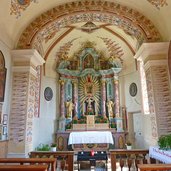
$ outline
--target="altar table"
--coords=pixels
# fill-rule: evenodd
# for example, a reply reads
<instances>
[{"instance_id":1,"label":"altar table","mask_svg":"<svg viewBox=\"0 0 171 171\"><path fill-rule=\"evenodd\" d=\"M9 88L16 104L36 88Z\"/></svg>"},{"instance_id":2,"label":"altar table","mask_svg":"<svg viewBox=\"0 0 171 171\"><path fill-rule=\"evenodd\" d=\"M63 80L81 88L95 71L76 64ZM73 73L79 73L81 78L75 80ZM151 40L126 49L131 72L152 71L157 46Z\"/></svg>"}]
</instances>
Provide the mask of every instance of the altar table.
<instances>
[{"instance_id":1,"label":"altar table","mask_svg":"<svg viewBox=\"0 0 171 171\"><path fill-rule=\"evenodd\" d=\"M114 144L112 134L110 131L85 131L81 132L71 132L69 136L69 138L68 145L75 144L98 144L102 143L109 144Z\"/></svg>"},{"instance_id":2,"label":"altar table","mask_svg":"<svg viewBox=\"0 0 171 171\"><path fill-rule=\"evenodd\" d=\"M150 146L149 151L149 155L150 157L158 160L164 163L169 164L171 163L171 152L169 149L168 151L159 149L159 147L157 146Z\"/></svg>"}]
</instances>

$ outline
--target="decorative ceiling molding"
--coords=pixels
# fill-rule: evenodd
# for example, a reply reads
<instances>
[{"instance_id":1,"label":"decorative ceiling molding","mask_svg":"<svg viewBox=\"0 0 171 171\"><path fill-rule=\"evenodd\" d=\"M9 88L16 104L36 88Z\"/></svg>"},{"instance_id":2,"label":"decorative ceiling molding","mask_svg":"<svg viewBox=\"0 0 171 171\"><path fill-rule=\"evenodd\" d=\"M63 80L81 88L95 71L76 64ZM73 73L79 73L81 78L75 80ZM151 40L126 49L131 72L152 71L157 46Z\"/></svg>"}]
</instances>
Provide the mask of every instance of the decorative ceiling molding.
<instances>
[{"instance_id":1,"label":"decorative ceiling molding","mask_svg":"<svg viewBox=\"0 0 171 171\"><path fill-rule=\"evenodd\" d=\"M122 61L121 56L125 55L124 54L123 50L119 44L120 43L117 43L114 41L108 38L98 37L101 38L103 40L106 45L110 55L110 58L118 58L121 62L122 63L123 63L123 59Z\"/></svg>"},{"instance_id":2,"label":"decorative ceiling molding","mask_svg":"<svg viewBox=\"0 0 171 171\"><path fill-rule=\"evenodd\" d=\"M32 2L36 3L39 1L35 0L11 0L11 2L10 15L14 15L12 14L16 15L17 18L21 16L21 11L25 11L27 8Z\"/></svg>"},{"instance_id":3,"label":"decorative ceiling molding","mask_svg":"<svg viewBox=\"0 0 171 171\"><path fill-rule=\"evenodd\" d=\"M167 0L147 0L158 9L160 9L160 7L167 6L168 5Z\"/></svg>"},{"instance_id":4,"label":"decorative ceiling molding","mask_svg":"<svg viewBox=\"0 0 171 171\"><path fill-rule=\"evenodd\" d=\"M117 26L122 29L128 34L134 37L138 40L139 46L144 42L149 42L156 41L160 40L160 34L150 20L143 15L137 11L130 8L113 2L101 1L96 1L90 0L92 1L81 1L73 2L58 6L46 12L39 17L30 24L25 30L21 36L18 43L18 48L36 48L39 52L41 48L41 43L46 40L47 42L47 37L51 37L51 35L57 32L62 28L76 23L92 21L93 22L101 22L106 23Z\"/></svg>"}]
</instances>

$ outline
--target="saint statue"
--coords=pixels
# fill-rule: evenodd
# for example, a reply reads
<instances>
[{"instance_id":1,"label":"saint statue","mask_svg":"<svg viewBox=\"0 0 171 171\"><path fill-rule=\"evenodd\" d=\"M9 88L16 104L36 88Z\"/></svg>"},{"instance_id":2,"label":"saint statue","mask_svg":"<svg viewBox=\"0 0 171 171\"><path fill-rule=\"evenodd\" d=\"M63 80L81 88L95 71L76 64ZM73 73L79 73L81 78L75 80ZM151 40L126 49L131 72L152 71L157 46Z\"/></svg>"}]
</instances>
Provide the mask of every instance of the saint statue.
<instances>
[{"instance_id":1,"label":"saint statue","mask_svg":"<svg viewBox=\"0 0 171 171\"><path fill-rule=\"evenodd\" d=\"M93 99L89 97L86 101L87 103L87 114L91 114L89 113L93 114L93 108L92 103L94 100Z\"/></svg>"},{"instance_id":2,"label":"saint statue","mask_svg":"<svg viewBox=\"0 0 171 171\"><path fill-rule=\"evenodd\" d=\"M73 104L71 100L70 100L65 103L67 111L66 115L68 119L69 118L72 118L72 110L74 109L75 105Z\"/></svg>"},{"instance_id":3,"label":"saint statue","mask_svg":"<svg viewBox=\"0 0 171 171\"><path fill-rule=\"evenodd\" d=\"M107 105L109 117L112 117L112 119L114 115L113 111L114 103L113 101L109 99L107 103Z\"/></svg>"}]
</instances>

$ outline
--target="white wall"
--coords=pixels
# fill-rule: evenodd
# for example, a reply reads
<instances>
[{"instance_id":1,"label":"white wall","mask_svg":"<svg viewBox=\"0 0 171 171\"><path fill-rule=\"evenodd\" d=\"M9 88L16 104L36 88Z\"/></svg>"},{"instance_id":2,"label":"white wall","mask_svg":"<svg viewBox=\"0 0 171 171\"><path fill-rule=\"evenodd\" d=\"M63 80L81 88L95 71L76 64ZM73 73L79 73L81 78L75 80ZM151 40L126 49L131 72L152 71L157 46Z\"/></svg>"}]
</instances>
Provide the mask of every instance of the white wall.
<instances>
[{"instance_id":1,"label":"white wall","mask_svg":"<svg viewBox=\"0 0 171 171\"><path fill-rule=\"evenodd\" d=\"M138 71L136 71L120 77L120 95L121 105L126 106L126 109L128 113L132 115L132 114L137 113L137 112L142 114L142 119L140 123L142 124L142 136L144 141L143 144L144 148L148 148L150 145L154 145L155 141L152 138L151 133L152 135L151 126L151 122L150 115L145 115L143 114L142 105L141 87L140 80L140 76ZM138 91L136 96L135 97L131 97L129 93L129 87L132 82L136 83ZM135 133L133 132L127 137L133 137L131 136ZM129 128L129 130L133 130L135 128ZM131 126L131 122L130 125L127 127ZM129 115L128 116L129 118ZM129 122L129 119L128 120Z\"/></svg>"},{"instance_id":2,"label":"white wall","mask_svg":"<svg viewBox=\"0 0 171 171\"><path fill-rule=\"evenodd\" d=\"M121 105L125 105L127 109L127 112L132 112L141 110L141 94L140 77L138 71L135 71L126 75L121 76L119 80L120 82L120 99L121 101L120 100ZM136 83L138 91L137 90L137 95L134 97L132 97L129 93L129 87L133 82Z\"/></svg>"},{"instance_id":3,"label":"white wall","mask_svg":"<svg viewBox=\"0 0 171 171\"><path fill-rule=\"evenodd\" d=\"M43 76L41 82L41 86L40 105L40 114L39 118L34 118L34 126L33 131L34 129L33 136L33 149L35 149L38 145L42 143L45 144L50 144L54 142L55 140L55 135L57 128L57 119L59 114L57 114L58 109L57 108L57 103L58 99L56 95L56 88L57 83L56 79L51 78ZM46 87L50 87L53 91L53 97L51 101L46 101L44 97L44 91Z\"/></svg>"}]
</instances>

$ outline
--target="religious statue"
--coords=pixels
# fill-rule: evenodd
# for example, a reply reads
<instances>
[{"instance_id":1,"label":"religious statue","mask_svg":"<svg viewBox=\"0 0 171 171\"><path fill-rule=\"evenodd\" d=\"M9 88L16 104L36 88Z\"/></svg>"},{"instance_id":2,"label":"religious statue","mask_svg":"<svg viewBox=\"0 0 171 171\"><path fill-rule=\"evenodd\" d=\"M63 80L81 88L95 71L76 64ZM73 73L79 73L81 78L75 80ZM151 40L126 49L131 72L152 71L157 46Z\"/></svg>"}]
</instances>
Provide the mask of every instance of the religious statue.
<instances>
[{"instance_id":1,"label":"religious statue","mask_svg":"<svg viewBox=\"0 0 171 171\"><path fill-rule=\"evenodd\" d=\"M109 113L109 117L112 117L112 119L114 115L113 111L114 103L113 101L109 99L107 103L108 113Z\"/></svg>"},{"instance_id":2,"label":"religious statue","mask_svg":"<svg viewBox=\"0 0 171 171\"><path fill-rule=\"evenodd\" d=\"M94 100L93 99L89 97L86 101L87 103L87 114L93 114L93 108L92 103Z\"/></svg>"},{"instance_id":3,"label":"religious statue","mask_svg":"<svg viewBox=\"0 0 171 171\"><path fill-rule=\"evenodd\" d=\"M67 118L72 118L72 110L73 110L75 106L70 99L69 101L68 101L65 103L67 111L67 115L66 113Z\"/></svg>"}]
</instances>

